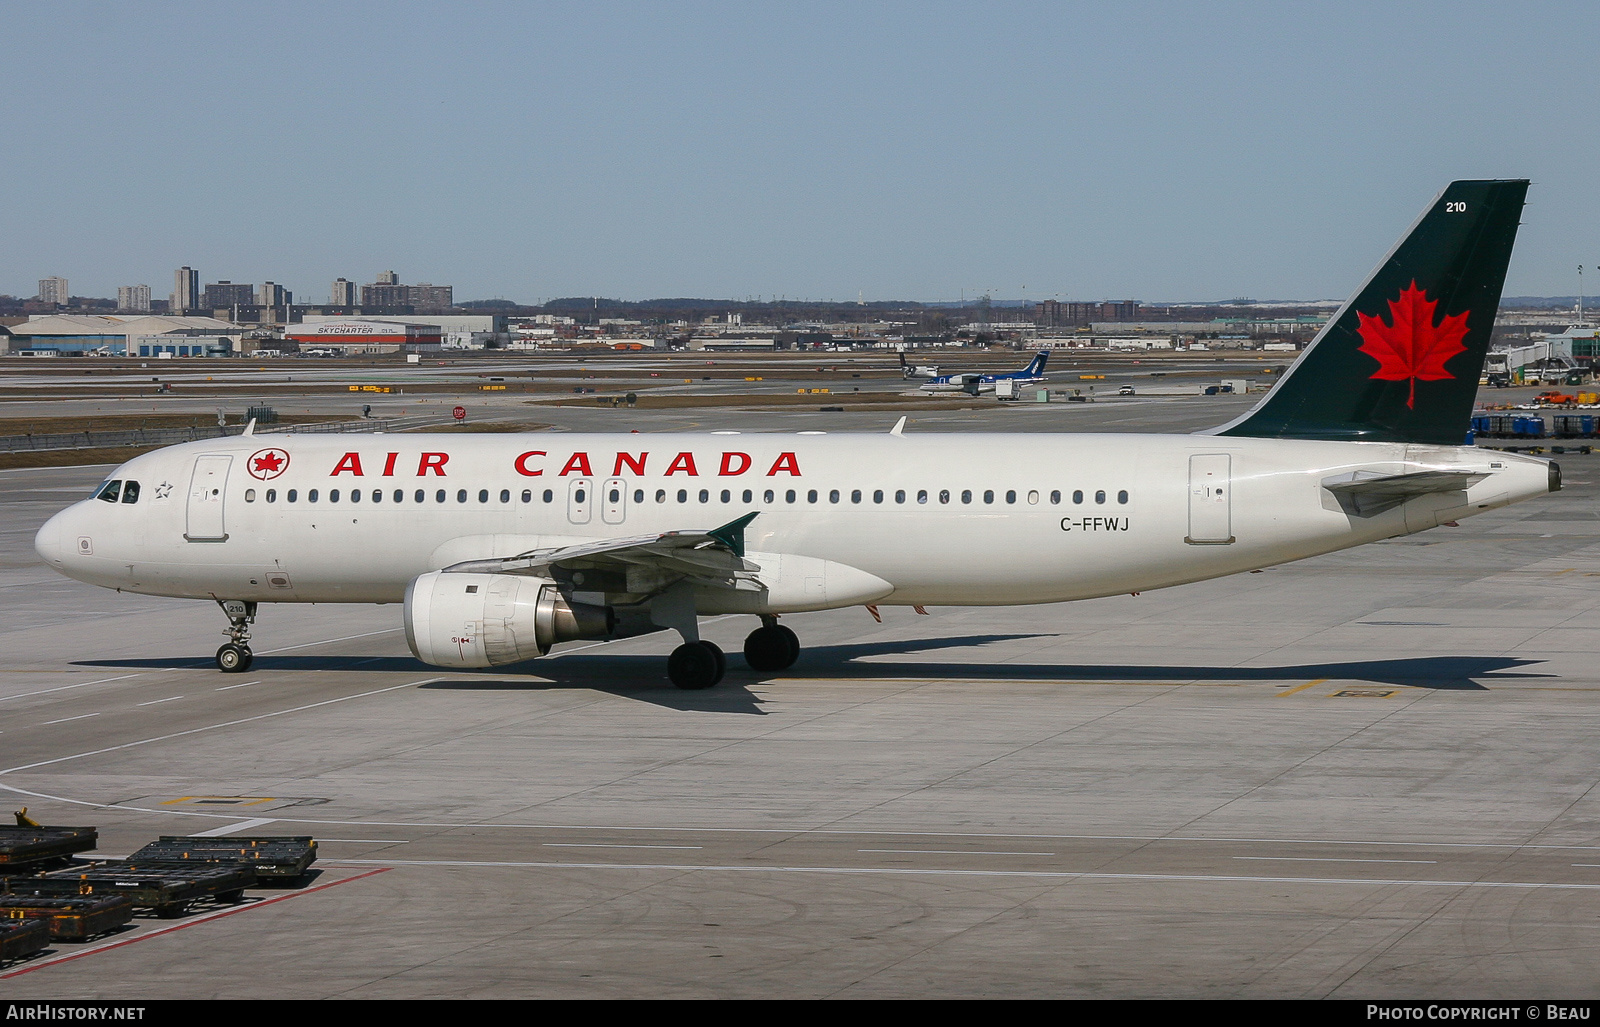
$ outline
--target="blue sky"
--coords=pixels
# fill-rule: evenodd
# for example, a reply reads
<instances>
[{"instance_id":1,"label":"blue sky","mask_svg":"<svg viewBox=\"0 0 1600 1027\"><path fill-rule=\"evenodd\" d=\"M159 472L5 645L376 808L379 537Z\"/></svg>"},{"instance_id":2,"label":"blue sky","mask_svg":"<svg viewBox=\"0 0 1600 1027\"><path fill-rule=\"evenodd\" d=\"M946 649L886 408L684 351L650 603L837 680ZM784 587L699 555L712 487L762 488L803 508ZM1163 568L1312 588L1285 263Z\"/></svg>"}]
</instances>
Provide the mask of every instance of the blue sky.
<instances>
[{"instance_id":1,"label":"blue sky","mask_svg":"<svg viewBox=\"0 0 1600 1027\"><path fill-rule=\"evenodd\" d=\"M163 298L180 263L213 280L286 283L302 301L323 301L334 276L366 282L390 267L405 281L455 285L457 298L542 299L560 295L945 299L987 291L1004 298L1343 298L1445 182L1465 176L1534 179L1507 294L1575 293L1575 265L1600 265L1599 5L1591 3L564 3L0 3L7 40L0 90L0 292L31 296L41 276L66 275L76 295L114 295L118 284L148 283Z\"/></svg>"}]
</instances>

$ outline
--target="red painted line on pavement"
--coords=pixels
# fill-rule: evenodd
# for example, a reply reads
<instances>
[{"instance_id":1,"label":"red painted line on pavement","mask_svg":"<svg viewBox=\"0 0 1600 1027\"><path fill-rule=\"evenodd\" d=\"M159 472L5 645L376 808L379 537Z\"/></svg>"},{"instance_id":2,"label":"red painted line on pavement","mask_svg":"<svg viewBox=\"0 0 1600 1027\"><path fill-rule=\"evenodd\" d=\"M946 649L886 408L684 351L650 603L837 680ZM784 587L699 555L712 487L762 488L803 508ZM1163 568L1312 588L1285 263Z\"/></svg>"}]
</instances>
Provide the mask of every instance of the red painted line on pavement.
<instances>
[{"instance_id":1,"label":"red painted line on pavement","mask_svg":"<svg viewBox=\"0 0 1600 1027\"><path fill-rule=\"evenodd\" d=\"M301 890L199 917L189 921L140 935L136 937L46 960L0 975L0 980L12 978L37 970L134 944L180 930L265 906L359 880L389 871L393 867L382 867L356 876Z\"/></svg>"}]
</instances>

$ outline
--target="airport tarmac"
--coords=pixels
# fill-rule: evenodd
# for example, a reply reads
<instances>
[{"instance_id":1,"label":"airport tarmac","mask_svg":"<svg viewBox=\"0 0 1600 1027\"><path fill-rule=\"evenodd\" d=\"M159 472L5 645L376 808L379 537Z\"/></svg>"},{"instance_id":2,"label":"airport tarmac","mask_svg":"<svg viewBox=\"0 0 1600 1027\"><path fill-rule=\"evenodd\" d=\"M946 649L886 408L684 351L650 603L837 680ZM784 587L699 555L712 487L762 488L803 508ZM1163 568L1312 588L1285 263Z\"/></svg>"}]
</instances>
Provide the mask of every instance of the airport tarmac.
<instances>
[{"instance_id":1,"label":"airport tarmac","mask_svg":"<svg viewBox=\"0 0 1600 1027\"><path fill-rule=\"evenodd\" d=\"M0 470L0 792L44 823L98 825L101 854L123 855L161 834L313 834L321 875L303 891L253 891L244 906L136 922L127 932L0 968L4 998L547 997L982 997L1595 998L1600 981L1600 765L1593 756L1599 718L1600 456L1565 454L1563 492L1408 538L1208 583L1064 606L883 611L882 625L861 608L785 618L806 648L791 671L755 675L734 655L718 689L681 693L664 679L667 635L568 646L512 671L441 672L408 655L397 606L262 608L250 674L221 676L210 662L225 620L208 604L115 594L52 575L31 550L36 525L104 477L106 467ZM915 415L912 430L1187 430L1233 417L1247 397L1184 397ZM871 412L633 411L536 407L561 430L725 428L885 430L895 417ZM704 634L736 654L753 618L708 619ZM956 539L932 560L961 559Z\"/></svg>"}]
</instances>

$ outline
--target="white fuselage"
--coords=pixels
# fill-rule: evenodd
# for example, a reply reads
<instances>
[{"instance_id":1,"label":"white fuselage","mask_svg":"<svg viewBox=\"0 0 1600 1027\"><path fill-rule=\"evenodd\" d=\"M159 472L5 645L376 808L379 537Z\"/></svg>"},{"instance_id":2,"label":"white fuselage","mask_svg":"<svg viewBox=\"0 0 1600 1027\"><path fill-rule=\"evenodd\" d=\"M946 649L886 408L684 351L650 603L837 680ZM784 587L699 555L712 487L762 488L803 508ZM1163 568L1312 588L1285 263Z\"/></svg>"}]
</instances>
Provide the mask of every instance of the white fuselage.
<instances>
[{"instance_id":1,"label":"white fuselage","mask_svg":"<svg viewBox=\"0 0 1600 1027\"><path fill-rule=\"evenodd\" d=\"M38 533L36 548L62 574L109 588L156 595L272 602L399 602L416 576L453 565L603 539L715 528L753 511L744 544L769 587L764 599L700 590L698 613L777 613L860 604L1001 605L1055 602L1152 589L1254 569L1429 528L1548 491L1548 461L1473 448L1172 435L1004 434L716 434L263 435L194 442L140 456L119 467L111 479L140 483L136 503L86 499L57 514ZM1387 475L1443 469L1488 475L1467 490L1420 496L1372 516L1349 514L1322 482L1357 470Z\"/></svg>"}]
</instances>

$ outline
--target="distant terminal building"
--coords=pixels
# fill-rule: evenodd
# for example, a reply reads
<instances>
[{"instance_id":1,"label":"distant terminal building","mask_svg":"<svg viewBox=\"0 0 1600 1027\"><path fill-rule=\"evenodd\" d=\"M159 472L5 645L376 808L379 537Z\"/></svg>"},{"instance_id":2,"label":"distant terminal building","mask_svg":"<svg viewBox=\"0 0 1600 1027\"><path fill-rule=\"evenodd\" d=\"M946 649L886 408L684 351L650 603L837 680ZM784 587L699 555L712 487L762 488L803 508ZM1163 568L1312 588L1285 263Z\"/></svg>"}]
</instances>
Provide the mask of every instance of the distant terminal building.
<instances>
[{"instance_id":1,"label":"distant terminal building","mask_svg":"<svg viewBox=\"0 0 1600 1027\"><path fill-rule=\"evenodd\" d=\"M443 334L439 325L360 319L331 319L293 325L285 329L285 338L298 344L302 351L324 349L345 354L437 351L441 346Z\"/></svg>"},{"instance_id":2,"label":"distant terminal building","mask_svg":"<svg viewBox=\"0 0 1600 1027\"><path fill-rule=\"evenodd\" d=\"M228 322L206 317L95 315L56 314L35 316L10 328L12 353L40 356L84 355L213 357L230 355L237 348L241 329Z\"/></svg>"},{"instance_id":3,"label":"distant terminal building","mask_svg":"<svg viewBox=\"0 0 1600 1027\"><path fill-rule=\"evenodd\" d=\"M149 285L142 285L124 286L118 288L118 300L117 309L119 313L142 313L149 312L151 308L151 290Z\"/></svg>"},{"instance_id":4,"label":"distant terminal building","mask_svg":"<svg viewBox=\"0 0 1600 1027\"><path fill-rule=\"evenodd\" d=\"M357 305L358 297L357 287L355 283L342 277L333 280L330 292L330 305L337 307L353 307Z\"/></svg>"},{"instance_id":5,"label":"distant terminal building","mask_svg":"<svg viewBox=\"0 0 1600 1027\"><path fill-rule=\"evenodd\" d=\"M38 281L38 300L43 303L52 303L64 307L68 305L69 299L69 288L67 279L57 276L52 276Z\"/></svg>"},{"instance_id":6,"label":"distant terminal building","mask_svg":"<svg viewBox=\"0 0 1600 1027\"><path fill-rule=\"evenodd\" d=\"M249 283L234 283L224 280L219 282L206 284L201 302L201 309L214 312L239 306L253 306L255 301L255 288Z\"/></svg>"},{"instance_id":7,"label":"distant terminal building","mask_svg":"<svg viewBox=\"0 0 1600 1027\"><path fill-rule=\"evenodd\" d=\"M427 326L438 334L444 348L483 348L490 345L509 345L513 340L504 314L483 315L369 315L363 314L353 318L347 315L307 312L302 315L302 323L307 326L338 321Z\"/></svg>"},{"instance_id":8,"label":"distant terminal building","mask_svg":"<svg viewBox=\"0 0 1600 1027\"><path fill-rule=\"evenodd\" d=\"M187 266L183 266L175 271L175 287L169 305L169 310L173 313L181 315L200 309L200 273Z\"/></svg>"}]
</instances>

